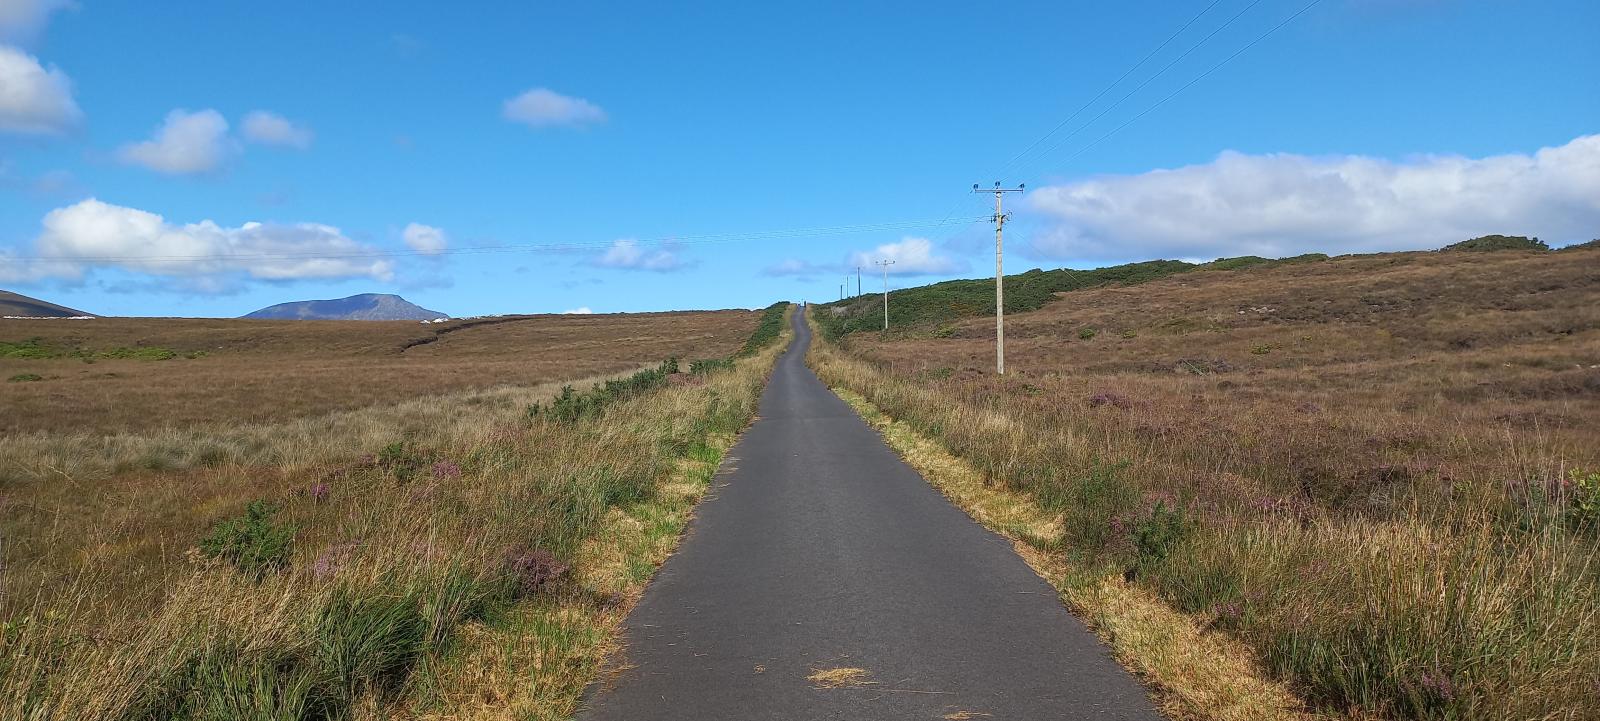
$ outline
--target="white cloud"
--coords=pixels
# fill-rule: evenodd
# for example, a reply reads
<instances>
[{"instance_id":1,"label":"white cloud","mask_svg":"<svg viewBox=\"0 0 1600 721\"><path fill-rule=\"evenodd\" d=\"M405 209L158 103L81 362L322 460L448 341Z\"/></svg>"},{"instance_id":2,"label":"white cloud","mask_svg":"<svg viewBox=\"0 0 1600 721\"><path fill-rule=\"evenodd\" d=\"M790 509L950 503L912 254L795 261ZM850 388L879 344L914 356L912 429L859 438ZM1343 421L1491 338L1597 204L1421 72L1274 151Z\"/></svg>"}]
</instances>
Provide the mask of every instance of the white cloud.
<instances>
[{"instance_id":1,"label":"white cloud","mask_svg":"<svg viewBox=\"0 0 1600 721\"><path fill-rule=\"evenodd\" d=\"M0 131L29 134L52 134L64 132L81 122L82 114L72 96L70 79L59 68L52 66L47 69L32 55L10 46L0 45ZM7 0L0 0L1 8Z\"/></svg>"},{"instance_id":2,"label":"white cloud","mask_svg":"<svg viewBox=\"0 0 1600 721\"><path fill-rule=\"evenodd\" d=\"M227 135L228 123L218 111L207 109L192 113L176 108L169 113L153 139L123 146L119 151L119 157L125 162L169 174L193 174L209 172L220 168L234 149Z\"/></svg>"},{"instance_id":3,"label":"white cloud","mask_svg":"<svg viewBox=\"0 0 1600 721\"><path fill-rule=\"evenodd\" d=\"M437 255L446 249L448 245L448 236L442 229L413 222L408 224L402 232L402 237L405 244L417 252L427 255Z\"/></svg>"},{"instance_id":4,"label":"white cloud","mask_svg":"<svg viewBox=\"0 0 1600 721\"><path fill-rule=\"evenodd\" d=\"M818 263L792 258L787 258L779 262L768 266L761 271L763 275L774 276L789 276L810 277L825 272L836 272L844 266L832 264Z\"/></svg>"},{"instance_id":5,"label":"white cloud","mask_svg":"<svg viewBox=\"0 0 1600 721\"><path fill-rule=\"evenodd\" d=\"M160 215L90 199L49 212L42 221L42 231L35 242L33 255L47 261L0 257L0 280L25 281L54 277L79 278L94 267L118 268L152 275L192 279L239 274L259 280L365 277L388 281L394 275L391 261L368 257L377 250L345 237L338 228L314 223L277 224L247 223L237 227L223 227L209 220L183 225L170 224Z\"/></svg>"},{"instance_id":6,"label":"white cloud","mask_svg":"<svg viewBox=\"0 0 1600 721\"><path fill-rule=\"evenodd\" d=\"M23 42L33 39L43 29L53 11L73 6L72 0L0 0L0 40Z\"/></svg>"},{"instance_id":7,"label":"white cloud","mask_svg":"<svg viewBox=\"0 0 1600 721\"><path fill-rule=\"evenodd\" d=\"M574 315L586 315L593 314L593 310L586 306L562 311L561 314L565 315L569 314Z\"/></svg>"},{"instance_id":8,"label":"white cloud","mask_svg":"<svg viewBox=\"0 0 1600 721\"><path fill-rule=\"evenodd\" d=\"M607 118L606 113L599 107L581 98L565 96L545 88L534 88L506 101L503 106L503 116L508 120L525 124L534 128L565 126L579 127L604 122Z\"/></svg>"},{"instance_id":9,"label":"white cloud","mask_svg":"<svg viewBox=\"0 0 1600 721\"><path fill-rule=\"evenodd\" d=\"M875 262L886 259L895 261L888 268L889 274L912 275L935 275L957 273L967 269L969 265L965 261L938 254L929 239L917 237L906 237L898 242L881 245L872 251L853 253L845 266L881 270L874 267Z\"/></svg>"},{"instance_id":10,"label":"white cloud","mask_svg":"<svg viewBox=\"0 0 1600 721\"><path fill-rule=\"evenodd\" d=\"M620 269L665 272L676 270L688 266L679 256L669 248L646 249L633 239L618 239L599 258L595 259L594 264L603 267Z\"/></svg>"},{"instance_id":11,"label":"white cloud","mask_svg":"<svg viewBox=\"0 0 1600 721\"><path fill-rule=\"evenodd\" d=\"M1491 233L1537 236L1553 244L1590 239L1600 230L1600 135L1590 135L1528 155L1514 154L1475 159L1458 156L1422 156L1399 161L1364 156L1310 157L1290 154L1248 155L1227 151L1210 163L1128 176L1112 176L1044 188L1028 194L1025 206L1046 221L1046 229L1025 246L1029 255L1062 260L1138 260L1156 258L1207 259L1248 254L1278 257L1308 252L1346 253L1438 248L1451 242Z\"/></svg>"},{"instance_id":12,"label":"white cloud","mask_svg":"<svg viewBox=\"0 0 1600 721\"><path fill-rule=\"evenodd\" d=\"M302 126L298 126L282 116L271 112L258 110L246 114L242 119L240 132L247 141L265 145L291 148L303 150L309 148L314 138L313 132Z\"/></svg>"}]
</instances>

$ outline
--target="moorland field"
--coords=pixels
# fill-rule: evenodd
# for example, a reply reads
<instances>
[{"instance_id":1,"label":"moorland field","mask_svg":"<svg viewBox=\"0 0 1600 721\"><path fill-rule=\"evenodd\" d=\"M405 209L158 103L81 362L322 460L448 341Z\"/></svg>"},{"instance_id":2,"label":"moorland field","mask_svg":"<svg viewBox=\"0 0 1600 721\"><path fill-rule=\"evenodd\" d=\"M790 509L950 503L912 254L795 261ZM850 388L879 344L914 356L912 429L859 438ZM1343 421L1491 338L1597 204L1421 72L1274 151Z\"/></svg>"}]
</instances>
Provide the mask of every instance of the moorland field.
<instances>
[{"instance_id":1,"label":"moorland field","mask_svg":"<svg viewBox=\"0 0 1600 721\"><path fill-rule=\"evenodd\" d=\"M826 383L859 395L971 463L993 487L1023 493L1055 520L1049 531L1022 535L1036 549L1071 560L1080 588L1095 588L1111 577L1150 591L1213 631L1244 641L1272 673L1321 709L1409 718L1592 718L1600 703L1600 290L1600 247L1558 251L1432 252L1120 269L1128 284L1095 286L1062 271L1032 275L1036 285L1072 284L1007 317L1007 375L995 376L992 282L967 281L902 292L899 327L888 333L866 330L882 311L875 297L812 307L817 324L833 339L812 357Z\"/></svg>"},{"instance_id":2,"label":"moorland field","mask_svg":"<svg viewBox=\"0 0 1600 721\"><path fill-rule=\"evenodd\" d=\"M506 385L526 385L615 373L672 357L719 357L739 348L756 324L755 312L729 311L600 315L507 316L423 324L412 321L272 321L268 320L101 318L89 320L0 320L0 380L37 375L38 381L0 382L0 402L9 410L0 419L0 435L31 431L86 431L103 433L162 426L259 423L395 402L420 396Z\"/></svg>"},{"instance_id":3,"label":"moorland field","mask_svg":"<svg viewBox=\"0 0 1600 721\"><path fill-rule=\"evenodd\" d=\"M0 385L7 413L0 448L5 566L0 588L0 719L96 719L565 718L612 642L614 628L667 553L736 432L748 422L776 352L786 305L765 310L454 321L448 324L170 320L17 321L0 327L7 373L39 376Z\"/></svg>"}]
</instances>

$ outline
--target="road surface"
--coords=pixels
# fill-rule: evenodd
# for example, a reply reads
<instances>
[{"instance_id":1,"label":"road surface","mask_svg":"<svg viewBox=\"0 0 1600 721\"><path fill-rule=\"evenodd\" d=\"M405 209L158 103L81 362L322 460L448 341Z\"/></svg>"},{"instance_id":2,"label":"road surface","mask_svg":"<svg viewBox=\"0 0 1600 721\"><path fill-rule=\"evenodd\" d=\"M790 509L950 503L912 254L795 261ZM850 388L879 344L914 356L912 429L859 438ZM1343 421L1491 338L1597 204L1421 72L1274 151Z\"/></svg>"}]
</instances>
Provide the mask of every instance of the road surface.
<instances>
[{"instance_id":1,"label":"road surface","mask_svg":"<svg viewBox=\"0 0 1600 721\"><path fill-rule=\"evenodd\" d=\"M665 563L625 623L623 656L588 689L578 718L584 721L752 721L760 719L1160 719L1145 691L1059 602L1056 593L1014 554L1009 542L983 528L937 493L816 377L803 361L811 334L797 312L794 341L779 361L761 402L759 419L734 447L676 554ZM824 689L807 677L835 669L864 683Z\"/></svg>"}]
</instances>

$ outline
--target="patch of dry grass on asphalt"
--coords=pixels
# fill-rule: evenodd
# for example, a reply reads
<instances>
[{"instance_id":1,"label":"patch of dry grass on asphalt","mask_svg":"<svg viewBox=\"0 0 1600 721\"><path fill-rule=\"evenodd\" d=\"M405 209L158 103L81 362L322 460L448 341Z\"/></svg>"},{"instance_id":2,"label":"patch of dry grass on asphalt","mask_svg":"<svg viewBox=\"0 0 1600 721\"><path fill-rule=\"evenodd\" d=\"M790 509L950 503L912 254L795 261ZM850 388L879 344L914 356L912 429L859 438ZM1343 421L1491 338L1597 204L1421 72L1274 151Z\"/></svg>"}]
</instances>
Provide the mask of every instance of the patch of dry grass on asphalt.
<instances>
[{"instance_id":1,"label":"patch of dry grass on asphalt","mask_svg":"<svg viewBox=\"0 0 1600 721\"><path fill-rule=\"evenodd\" d=\"M836 667L830 668L815 669L807 677L814 687L820 689L829 689L852 688L877 684L871 678L870 672L865 669L856 667Z\"/></svg>"},{"instance_id":2,"label":"patch of dry grass on asphalt","mask_svg":"<svg viewBox=\"0 0 1600 721\"><path fill-rule=\"evenodd\" d=\"M844 388L832 389L886 438L887 443L942 493L983 525L1013 540L1015 550L1110 647L1118 660L1151 685L1164 712L1176 719L1255 720L1302 720L1315 718L1289 690L1268 678L1247 648L1224 635L1206 630L1194 619L1174 611L1158 599L1112 576L1087 579L1073 570L1061 556L1040 549L1053 546L1060 533L1060 520L1040 510L1036 502L1025 494L987 485L979 471L902 422L889 418L856 393Z\"/></svg>"}]
</instances>

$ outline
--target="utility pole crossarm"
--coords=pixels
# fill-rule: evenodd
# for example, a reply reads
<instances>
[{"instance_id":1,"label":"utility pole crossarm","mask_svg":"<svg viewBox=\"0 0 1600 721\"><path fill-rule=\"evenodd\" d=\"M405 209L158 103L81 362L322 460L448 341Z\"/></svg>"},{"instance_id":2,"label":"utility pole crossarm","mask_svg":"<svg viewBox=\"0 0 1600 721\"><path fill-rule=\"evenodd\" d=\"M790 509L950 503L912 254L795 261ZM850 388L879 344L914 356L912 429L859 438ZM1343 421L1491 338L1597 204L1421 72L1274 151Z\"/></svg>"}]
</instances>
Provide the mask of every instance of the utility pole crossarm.
<instances>
[{"instance_id":1,"label":"utility pole crossarm","mask_svg":"<svg viewBox=\"0 0 1600 721\"><path fill-rule=\"evenodd\" d=\"M991 220L995 223L996 233L996 323L997 336L996 351L997 375L1003 375L1005 371L1004 364L1004 329L1003 316L1004 312L1003 277L1003 227L1010 215L1003 212L1002 203L1003 194L1009 192L1024 192L1026 184L1020 184L1015 188L1004 188L1000 182L996 181L992 190L987 189L981 190L978 184L972 184L973 193L986 192L993 192L995 196L995 210Z\"/></svg>"}]
</instances>

